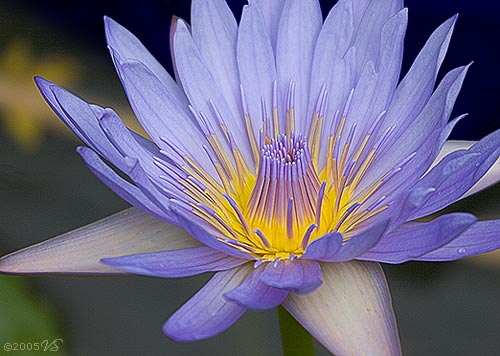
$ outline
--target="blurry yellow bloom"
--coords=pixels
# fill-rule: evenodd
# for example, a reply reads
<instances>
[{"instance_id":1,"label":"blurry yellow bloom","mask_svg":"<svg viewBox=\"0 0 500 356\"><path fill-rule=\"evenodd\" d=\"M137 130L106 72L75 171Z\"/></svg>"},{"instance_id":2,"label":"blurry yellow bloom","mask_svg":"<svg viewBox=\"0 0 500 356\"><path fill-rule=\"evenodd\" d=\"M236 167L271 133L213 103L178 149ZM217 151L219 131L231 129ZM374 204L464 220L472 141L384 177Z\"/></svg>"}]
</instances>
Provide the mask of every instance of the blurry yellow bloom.
<instances>
[{"instance_id":1,"label":"blurry yellow bloom","mask_svg":"<svg viewBox=\"0 0 500 356\"><path fill-rule=\"evenodd\" d=\"M50 76L67 85L78 81L81 76L81 66L76 59L68 57L47 55L42 57L32 51L34 46L24 39L14 39L4 47L0 54L0 122L7 135L11 136L15 143L27 151L33 151L40 144L47 127L63 128L57 122L47 106L39 101L39 95L33 88L33 76L38 73L50 73Z\"/></svg>"}]
</instances>

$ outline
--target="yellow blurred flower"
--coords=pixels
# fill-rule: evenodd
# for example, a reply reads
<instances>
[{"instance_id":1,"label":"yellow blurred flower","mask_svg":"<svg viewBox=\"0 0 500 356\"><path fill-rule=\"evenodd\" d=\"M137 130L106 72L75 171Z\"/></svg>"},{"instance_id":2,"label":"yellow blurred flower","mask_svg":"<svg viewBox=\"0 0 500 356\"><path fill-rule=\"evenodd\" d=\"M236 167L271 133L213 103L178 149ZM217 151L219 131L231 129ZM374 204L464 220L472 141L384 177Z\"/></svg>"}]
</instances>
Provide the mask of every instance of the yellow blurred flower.
<instances>
[{"instance_id":1,"label":"yellow blurred flower","mask_svg":"<svg viewBox=\"0 0 500 356\"><path fill-rule=\"evenodd\" d=\"M34 46L25 39L17 38L8 42L0 53L0 108L1 114L0 123L7 134L12 137L13 141L26 151L32 151L38 147L46 130L50 128L62 129L47 106L39 100L39 93L34 89L33 80L33 75L42 73L46 76L71 86L81 78L81 64L75 58L60 56L55 57L51 55L41 56L33 50Z\"/></svg>"}]
</instances>

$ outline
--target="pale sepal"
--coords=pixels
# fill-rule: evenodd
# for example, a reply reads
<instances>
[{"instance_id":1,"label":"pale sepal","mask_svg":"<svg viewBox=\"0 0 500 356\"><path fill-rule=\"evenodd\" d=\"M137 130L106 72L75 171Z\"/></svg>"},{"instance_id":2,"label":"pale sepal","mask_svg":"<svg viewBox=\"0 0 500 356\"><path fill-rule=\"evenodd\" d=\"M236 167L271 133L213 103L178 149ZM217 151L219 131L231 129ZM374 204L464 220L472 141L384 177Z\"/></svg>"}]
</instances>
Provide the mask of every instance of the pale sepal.
<instances>
[{"instance_id":1,"label":"pale sepal","mask_svg":"<svg viewBox=\"0 0 500 356\"><path fill-rule=\"evenodd\" d=\"M0 273L19 274L88 274L105 273L120 274L125 272L100 263L101 258L106 258L141 253L182 249L200 246L201 244L183 230L153 217L135 208L130 208L88 225L12 253L0 259Z\"/></svg>"},{"instance_id":2,"label":"pale sepal","mask_svg":"<svg viewBox=\"0 0 500 356\"><path fill-rule=\"evenodd\" d=\"M291 294L285 299L283 306L321 343L331 352L337 356L365 355L376 356L392 356L401 355L401 351L396 324L389 291L383 271L378 263L355 261L341 263L321 263L323 274L323 284L312 293L305 295Z\"/></svg>"}]
</instances>

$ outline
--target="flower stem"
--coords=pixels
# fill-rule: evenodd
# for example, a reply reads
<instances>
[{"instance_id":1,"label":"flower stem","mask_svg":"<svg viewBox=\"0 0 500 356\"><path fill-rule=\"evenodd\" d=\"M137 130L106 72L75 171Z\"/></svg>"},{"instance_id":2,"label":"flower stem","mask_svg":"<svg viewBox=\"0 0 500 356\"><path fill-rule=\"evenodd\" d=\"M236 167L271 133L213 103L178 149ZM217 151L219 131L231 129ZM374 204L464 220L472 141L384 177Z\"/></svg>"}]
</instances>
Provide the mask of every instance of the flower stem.
<instances>
[{"instance_id":1,"label":"flower stem","mask_svg":"<svg viewBox=\"0 0 500 356\"><path fill-rule=\"evenodd\" d=\"M315 352L314 351L313 340L311 336L288 312L284 307L280 306L278 308L278 313L281 336L283 352L283 356L314 356Z\"/></svg>"}]
</instances>

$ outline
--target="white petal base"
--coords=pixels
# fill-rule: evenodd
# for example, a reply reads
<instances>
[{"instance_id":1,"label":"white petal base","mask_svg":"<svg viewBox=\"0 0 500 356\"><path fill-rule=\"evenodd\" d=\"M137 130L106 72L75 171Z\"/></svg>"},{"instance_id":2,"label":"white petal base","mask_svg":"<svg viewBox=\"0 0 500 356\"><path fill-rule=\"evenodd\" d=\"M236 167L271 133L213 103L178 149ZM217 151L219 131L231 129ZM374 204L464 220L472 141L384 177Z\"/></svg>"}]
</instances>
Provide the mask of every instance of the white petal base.
<instances>
[{"instance_id":1,"label":"white petal base","mask_svg":"<svg viewBox=\"0 0 500 356\"><path fill-rule=\"evenodd\" d=\"M322 263L323 275L323 285L309 295L289 294L283 305L314 337L336 356L368 355L373 356L391 356L402 355L390 295L385 277L381 267L378 263L355 261L341 263Z\"/></svg>"}]
</instances>

